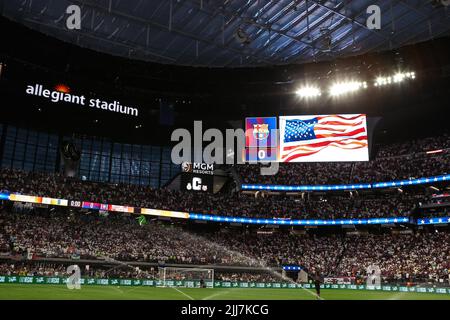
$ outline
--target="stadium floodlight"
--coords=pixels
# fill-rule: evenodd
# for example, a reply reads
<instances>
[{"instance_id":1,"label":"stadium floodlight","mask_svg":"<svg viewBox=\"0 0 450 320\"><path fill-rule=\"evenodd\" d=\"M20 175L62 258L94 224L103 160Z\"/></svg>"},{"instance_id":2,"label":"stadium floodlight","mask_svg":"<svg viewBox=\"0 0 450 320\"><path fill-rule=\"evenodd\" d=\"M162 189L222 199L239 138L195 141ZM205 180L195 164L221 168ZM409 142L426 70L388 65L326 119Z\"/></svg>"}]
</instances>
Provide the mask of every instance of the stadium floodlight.
<instances>
[{"instance_id":1,"label":"stadium floodlight","mask_svg":"<svg viewBox=\"0 0 450 320\"><path fill-rule=\"evenodd\" d=\"M3 72L6 66L7 65L2 62L0 62L0 79L1 77Z\"/></svg>"},{"instance_id":2,"label":"stadium floodlight","mask_svg":"<svg viewBox=\"0 0 450 320\"><path fill-rule=\"evenodd\" d=\"M374 84L376 86L385 86L394 83L400 83L408 79L415 79L416 75L415 72L398 72L394 74L395 75L385 77L381 76L376 78Z\"/></svg>"},{"instance_id":3,"label":"stadium floodlight","mask_svg":"<svg viewBox=\"0 0 450 320\"><path fill-rule=\"evenodd\" d=\"M321 95L321 90L317 87L309 86L305 86L300 88L296 91L296 95L302 98L310 98L317 97Z\"/></svg>"},{"instance_id":4,"label":"stadium floodlight","mask_svg":"<svg viewBox=\"0 0 450 320\"><path fill-rule=\"evenodd\" d=\"M348 82L339 82L334 84L330 87L329 92L331 96L339 96L345 94L352 93L350 92L355 92L361 89L365 89L367 88L367 84L366 82L354 81L350 81Z\"/></svg>"}]
</instances>

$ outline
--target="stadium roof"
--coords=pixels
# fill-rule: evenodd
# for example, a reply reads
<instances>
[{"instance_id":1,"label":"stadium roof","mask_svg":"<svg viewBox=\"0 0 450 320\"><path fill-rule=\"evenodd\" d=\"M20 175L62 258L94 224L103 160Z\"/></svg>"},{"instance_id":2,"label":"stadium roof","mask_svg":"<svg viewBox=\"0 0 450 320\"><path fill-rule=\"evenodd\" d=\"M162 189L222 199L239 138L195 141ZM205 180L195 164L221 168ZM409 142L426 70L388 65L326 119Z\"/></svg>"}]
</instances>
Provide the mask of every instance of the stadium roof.
<instances>
[{"instance_id":1,"label":"stadium roof","mask_svg":"<svg viewBox=\"0 0 450 320\"><path fill-rule=\"evenodd\" d=\"M219 67L264 66L286 64L294 64L335 59L377 51L390 50L410 44L450 35L450 10L438 1L380 1L382 24L381 30L370 30L366 25L367 7L373 4L372 0L343 1L305 0L149 0L130 1L120 0L76 0L72 1L23 0L19 1L4 1L0 13L5 16L51 36L88 48L121 56L166 64ZM66 8L72 4L78 4L81 8L82 21L80 30L69 31L66 27Z\"/></svg>"}]
</instances>

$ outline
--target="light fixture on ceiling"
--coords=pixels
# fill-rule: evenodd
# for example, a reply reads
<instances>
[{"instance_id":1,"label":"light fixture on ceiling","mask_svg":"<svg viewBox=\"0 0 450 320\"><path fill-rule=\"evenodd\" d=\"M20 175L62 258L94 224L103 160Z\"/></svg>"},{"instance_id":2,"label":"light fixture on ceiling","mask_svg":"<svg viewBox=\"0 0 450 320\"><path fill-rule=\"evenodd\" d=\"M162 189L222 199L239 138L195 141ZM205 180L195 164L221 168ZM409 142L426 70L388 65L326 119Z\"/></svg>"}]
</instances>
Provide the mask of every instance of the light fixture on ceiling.
<instances>
[{"instance_id":1,"label":"light fixture on ceiling","mask_svg":"<svg viewBox=\"0 0 450 320\"><path fill-rule=\"evenodd\" d=\"M332 46L333 39L330 33L332 32L327 28L321 28L320 32L321 34L319 38L317 39L316 40L316 46L318 50L323 51L330 51Z\"/></svg>"},{"instance_id":2,"label":"light fixture on ceiling","mask_svg":"<svg viewBox=\"0 0 450 320\"><path fill-rule=\"evenodd\" d=\"M241 43L247 45L251 43L249 35L241 28L243 27L239 27L236 31L235 34L235 38Z\"/></svg>"},{"instance_id":3,"label":"light fixture on ceiling","mask_svg":"<svg viewBox=\"0 0 450 320\"><path fill-rule=\"evenodd\" d=\"M354 81L350 81L348 82L338 82L334 84L330 87L329 92L331 96L338 96L358 91L358 90L367 88L367 84L366 82Z\"/></svg>"},{"instance_id":4,"label":"light fixture on ceiling","mask_svg":"<svg viewBox=\"0 0 450 320\"><path fill-rule=\"evenodd\" d=\"M0 62L0 79L6 67L6 64L2 62Z\"/></svg>"},{"instance_id":5,"label":"light fixture on ceiling","mask_svg":"<svg viewBox=\"0 0 450 320\"><path fill-rule=\"evenodd\" d=\"M412 80L416 78L416 76L415 72L398 72L393 75L384 77L382 76L376 78L375 81L374 85L377 86L384 86L389 85L395 83L400 83L406 81L404 80L412 79Z\"/></svg>"},{"instance_id":6,"label":"light fixture on ceiling","mask_svg":"<svg viewBox=\"0 0 450 320\"><path fill-rule=\"evenodd\" d=\"M313 86L303 86L296 91L296 95L302 98L312 98L317 97L321 95L321 91L320 88Z\"/></svg>"},{"instance_id":7,"label":"light fixture on ceiling","mask_svg":"<svg viewBox=\"0 0 450 320\"><path fill-rule=\"evenodd\" d=\"M442 6L446 7L450 6L450 0L432 0L431 3L434 7Z\"/></svg>"}]
</instances>

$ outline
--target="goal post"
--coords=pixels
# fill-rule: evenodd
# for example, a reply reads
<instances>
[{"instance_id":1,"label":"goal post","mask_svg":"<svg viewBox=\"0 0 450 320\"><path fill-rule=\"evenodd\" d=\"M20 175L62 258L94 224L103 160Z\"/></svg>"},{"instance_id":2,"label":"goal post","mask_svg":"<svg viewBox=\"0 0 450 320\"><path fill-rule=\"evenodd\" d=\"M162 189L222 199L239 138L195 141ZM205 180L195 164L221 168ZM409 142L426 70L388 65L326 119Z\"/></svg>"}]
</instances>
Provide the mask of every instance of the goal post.
<instances>
[{"instance_id":1,"label":"goal post","mask_svg":"<svg viewBox=\"0 0 450 320\"><path fill-rule=\"evenodd\" d=\"M198 288L202 287L202 283L205 288L214 288L214 269L198 268L165 267L159 267L159 275L160 283L162 287L176 287L180 286L185 287Z\"/></svg>"}]
</instances>

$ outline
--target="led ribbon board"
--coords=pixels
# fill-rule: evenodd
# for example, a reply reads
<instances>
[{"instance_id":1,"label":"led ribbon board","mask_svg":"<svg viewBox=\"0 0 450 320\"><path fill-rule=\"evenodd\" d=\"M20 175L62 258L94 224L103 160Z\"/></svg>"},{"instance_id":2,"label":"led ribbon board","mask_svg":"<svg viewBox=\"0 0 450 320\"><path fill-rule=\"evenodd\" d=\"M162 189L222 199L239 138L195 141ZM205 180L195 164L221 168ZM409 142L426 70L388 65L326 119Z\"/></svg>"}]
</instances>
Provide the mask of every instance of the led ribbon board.
<instances>
[{"instance_id":1,"label":"led ribbon board","mask_svg":"<svg viewBox=\"0 0 450 320\"><path fill-rule=\"evenodd\" d=\"M404 186L426 184L446 181L450 181L450 175L440 175L442 176L427 177L416 179L403 180L384 182L360 184L353 184L331 185L299 185L295 186L283 185L273 185L245 184L241 185L243 190L260 190L283 191L321 191L344 190L353 190L364 189L379 188L400 187Z\"/></svg>"},{"instance_id":2,"label":"led ribbon board","mask_svg":"<svg viewBox=\"0 0 450 320\"><path fill-rule=\"evenodd\" d=\"M329 226L352 225L373 225L403 223L414 223L410 218L406 217L373 218L367 219L346 219L324 220L320 219L302 220L278 219L252 218L210 215L182 212L164 210L141 208L116 205L112 205L61 199L56 199L26 195L10 194L0 193L0 200L6 200L18 202L24 202L45 204L59 206L68 206L94 210L105 210L116 212L127 212L133 214L139 214L166 217L217 222L264 225L265 224L271 225L304 226ZM435 218L418 219L417 225L440 224L450 223L450 217L439 217Z\"/></svg>"},{"instance_id":3,"label":"led ribbon board","mask_svg":"<svg viewBox=\"0 0 450 320\"><path fill-rule=\"evenodd\" d=\"M190 213L189 215L189 219L201 220L205 221L250 224L257 224L262 225L266 224L273 225L284 225L321 226L353 225L369 225L382 224L405 223L409 223L410 219L407 217L374 218L368 219L347 219L325 220L318 219L312 220L300 220L278 219L251 218L237 217L232 217L209 215Z\"/></svg>"},{"instance_id":4,"label":"led ribbon board","mask_svg":"<svg viewBox=\"0 0 450 320\"><path fill-rule=\"evenodd\" d=\"M299 266L295 265L283 265L282 268L283 270L290 271L299 271L303 269Z\"/></svg>"},{"instance_id":5,"label":"led ribbon board","mask_svg":"<svg viewBox=\"0 0 450 320\"><path fill-rule=\"evenodd\" d=\"M0 193L0 200L8 200L10 199L10 195L8 194Z\"/></svg>"},{"instance_id":6,"label":"led ribbon board","mask_svg":"<svg viewBox=\"0 0 450 320\"><path fill-rule=\"evenodd\" d=\"M261 190L284 191L320 191L343 190L368 189L372 188L371 184L363 184L341 185L307 185L299 186L277 185L261 185L247 184L243 184L242 187L243 190Z\"/></svg>"},{"instance_id":7,"label":"led ribbon board","mask_svg":"<svg viewBox=\"0 0 450 320\"><path fill-rule=\"evenodd\" d=\"M183 212L179 212L163 210L151 209L142 208L141 210L141 214L146 215L160 216L167 217L176 218L189 219L189 213Z\"/></svg>"},{"instance_id":8,"label":"led ribbon board","mask_svg":"<svg viewBox=\"0 0 450 320\"><path fill-rule=\"evenodd\" d=\"M381 182L372 184L373 189L374 188L396 187L398 187L412 185L428 184L430 183L448 181L450 180L450 175L443 175L439 176L431 177L426 177L417 179L403 180L387 182Z\"/></svg>"},{"instance_id":9,"label":"led ribbon board","mask_svg":"<svg viewBox=\"0 0 450 320\"><path fill-rule=\"evenodd\" d=\"M435 217L431 218L426 218L418 219L417 221L417 225L428 225L441 224L445 224L450 223L450 217Z\"/></svg>"}]
</instances>

